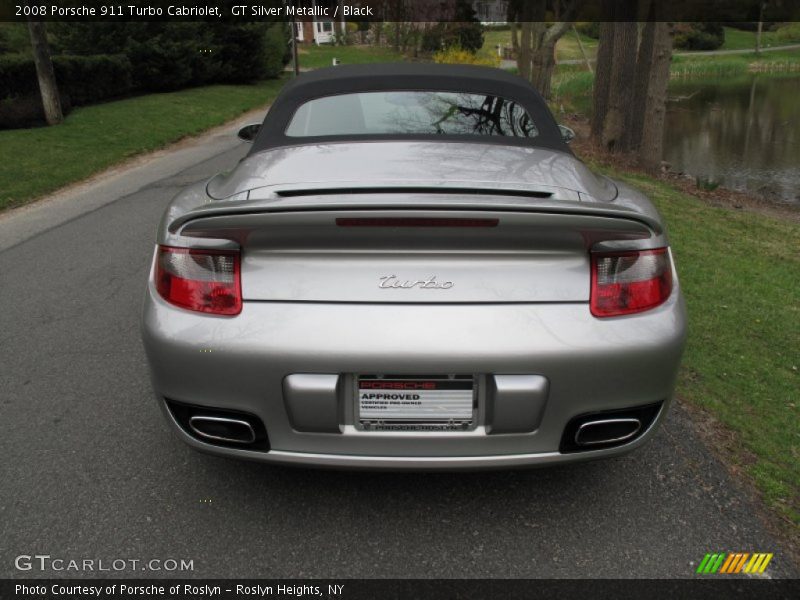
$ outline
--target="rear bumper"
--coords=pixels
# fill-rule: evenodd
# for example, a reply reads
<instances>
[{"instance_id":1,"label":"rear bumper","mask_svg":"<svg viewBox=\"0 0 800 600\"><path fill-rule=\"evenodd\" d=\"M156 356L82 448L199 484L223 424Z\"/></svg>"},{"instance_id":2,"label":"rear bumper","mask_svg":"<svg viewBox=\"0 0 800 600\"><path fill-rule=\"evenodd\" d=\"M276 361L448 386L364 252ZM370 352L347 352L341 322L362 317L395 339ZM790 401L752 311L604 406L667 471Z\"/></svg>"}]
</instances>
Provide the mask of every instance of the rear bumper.
<instances>
[{"instance_id":1,"label":"rear bumper","mask_svg":"<svg viewBox=\"0 0 800 600\"><path fill-rule=\"evenodd\" d=\"M656 419L648 429L634 441L614 448L573 453L547 452L519 454L491 454L472 456L444 455L432 456L359 455L303 452L278 450L258 451L212 445L201 441L187 433L176 421L163 398L156 398L173 430L181 440L198 451L220 456L286 466L300 466L333 469L394 471L431 471L486 470L543 467L560 464L609 458L626 454L646 443L655 433L668 410L669 402L663 403ZM457 445L448 451L457 452ZM487 446L492 442L487 439Z\"/></svg>"},{"instance_id":2,"label":"rear bumper","mask_svg":"<svg viewBox=\"0 0 800 600\"><path fill-rule=\"evenodd\" d=\"M667 303L644 314L600 320L591 316L587 304L465 304L457 305L246 302L240 316L225 318L197 314L172 307L155 294L151 284L145 302L142 331L154 387L170 423L185 442L200 450L226 456L285 464L299 464L341 468L404 469L467 469L523 467L615 456L637 448L652 436L668 408L684 343L686 324L684 304L677 286ZM295 427L284 393L285 377L300 373L350 375L354 373L445 374L476 374L486 383L494 375L540 375L549 381L546 401L534 431L498 433L492 431L493 411L485 383L480 388L476 430L465 432L368 432L358 430L353 421L353 396L346 385L337 390L337 431L310 431ZM560 439L569 420L584 413L632 407L663 401L662 409L652 425L633 441L613 448L563 454L559 452ZM263 420L269 439L269 450L258 451L208 444L189 435L166 410L164 398L197 406L247 412Z\"/></svg>"}]
</instances>

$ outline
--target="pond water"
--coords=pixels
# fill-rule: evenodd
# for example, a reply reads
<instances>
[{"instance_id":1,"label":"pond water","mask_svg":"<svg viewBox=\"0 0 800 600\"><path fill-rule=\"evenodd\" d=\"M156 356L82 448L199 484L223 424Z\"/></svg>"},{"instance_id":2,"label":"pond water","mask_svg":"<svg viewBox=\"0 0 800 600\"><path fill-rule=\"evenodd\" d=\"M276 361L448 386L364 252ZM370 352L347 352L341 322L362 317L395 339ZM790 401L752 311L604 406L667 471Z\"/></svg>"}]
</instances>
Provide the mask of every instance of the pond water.
<instances>
[{"instance_id":1,"label":"pond water","mask_svg":"<svg viewBox=\"0 0 800 600\"><path fill-rule=\"evenodd\" d=\"M670 86L666 128L664 157L674 171L686 173L724 187L756 194L800 207L800 76L773 76L761 74L730 80L693 80L673 82Z\"/></svg>"}]
</instances>

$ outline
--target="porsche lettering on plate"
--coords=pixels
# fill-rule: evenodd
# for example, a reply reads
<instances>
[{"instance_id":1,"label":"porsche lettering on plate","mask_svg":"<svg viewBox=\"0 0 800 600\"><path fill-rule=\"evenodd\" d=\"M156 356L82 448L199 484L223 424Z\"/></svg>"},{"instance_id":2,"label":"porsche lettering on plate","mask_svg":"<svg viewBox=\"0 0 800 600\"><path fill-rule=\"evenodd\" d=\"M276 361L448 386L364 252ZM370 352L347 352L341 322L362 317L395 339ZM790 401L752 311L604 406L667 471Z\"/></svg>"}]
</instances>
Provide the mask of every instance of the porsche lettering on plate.
<instances>
[{"instance_id":1,"label":"porsche lettering on plate","mask_svg":"<svg viewBox=\"0 0 800 600\"><path fill-rule=\"evenodd\" d=\"M362 425L371 425L381 428L414 428L415 425L423 429L426 424L467 426L473 421L474 383L472 379L439 379L431 378L409 379L396 379L361 377L358 381L358 412Z\"/></svg>"}]
</instances>

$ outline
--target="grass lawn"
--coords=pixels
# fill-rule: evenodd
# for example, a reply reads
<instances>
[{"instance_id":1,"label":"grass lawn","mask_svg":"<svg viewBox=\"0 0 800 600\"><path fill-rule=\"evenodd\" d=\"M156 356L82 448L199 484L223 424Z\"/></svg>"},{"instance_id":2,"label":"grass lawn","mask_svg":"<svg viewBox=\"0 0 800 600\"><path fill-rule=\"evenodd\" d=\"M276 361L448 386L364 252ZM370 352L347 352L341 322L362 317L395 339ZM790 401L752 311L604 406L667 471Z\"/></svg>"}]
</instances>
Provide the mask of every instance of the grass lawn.
<instances>
[{"instance_id":1,"label":"grass lawn","mask_svg":"<svg viewBox=\"0 0 800 600\"><path fill-rule=\"evenodd\" d=\"M558 60L582 60L582 56L577 40L578 38L573 30L569 30L557 43L556 52ZM502 30L498 31L484 31L484 44L481 50L488 50L496 52L496 47L498 44L505 46L511 44L511 34L510 30ZM578 34L583 44L588 57L592 58L596 55L598 42L597 40Z\"/></svg>"},{"instance_id":2,"label":"grass lawn","mask_svg":"<svg viewBox=\"0 0 800 600\"><path fill-rule=\"evenodd\" d=\"M607 170L609 174L640 188L652 198L666 219L690 315L689 337L678 386L678 394L685 402L706 411L735 436L724 450L727 460L748 474L762 492L768 505L790 522L793 532L800 531L800 339L800 229L796 223L742 211L712 207L663 183L643 175L627 175ZM800 52L781 51L762 55L760 61L752 54L732 56L674 57L673 75L691 67L696 75L715 74L727 69L733 74L755 69L798 70ZM570 65L558 67L553 83L554 97L551 105L557 113L562 106L569 112L589 114L593 75Z\"/></svg>"},{"instance_id":3,"label":"grass lawn","mask_svg":"<svg viewBox=\"0 0 800 600\"><path fill-rule=\"evenodd\" d=\"M17 205L89 176L133 156L160 148L187 136L194 135L232 119L245 111L270 103L285 82L283 78L250 85L223 85L189 89L171 93L147 95L75 109L60 126L0 131L0 210Z\"/></svg>"},{"instance_id":4,"label":"grass lawn","mask_svg":"<svg viewBox=\"0 0 800 600\"><path fill-rule=\"evenodd\" d=\"M757 55L753 53L730 55L704 55L700 53L687 56L672 56L671 77L675 80L695 77L716 78L740 77L750 72L768 72L777 75L796 75L800 70L800 50L782 50ZM590 112L593 77L582 65L562 65L557 66L553 77L551 107L557 112L563 107L564 111L586 114Z\"/></svg>"},{"instance_id":5,"label":"grass lawn","mask_svg":"<svg viewBox=\"0 0 800 600\"><path fill-rule=\"evenodd\" d=\"M751 213L715 208L644 175L625 175L609 172L648 193L666 219L689 310L690 324L688 345L679 380L678 395L686 402L707 411L736 436L730 447L724 449L727 459L752 477L769 505L800 531L800 353L800 285L800 228L797 224ZM694 64L697 75L715 73L724 66L733 73L772 65L793 68L800 62L800 52L765 54L760 62L751 54L733 57L676 57L672 74ZM587 115L591 99L592 74L560 66L553 83L555 107Z\"/></svg>"},{"instance_id":6,"label":"grass lawn","mask_svg":"<svg viewBox=\"0 0 800 600\"><path fill-rule=\"evenodd\" d=\"M338 58L342 64L394 62L403 60L402 56L389 48L365 46L347 46L300 44L298 48L298 60L301 68L319 68L331 66L333 58Z\"/></svg>"},{"instance_id":7,"label":"grass lawn","mask_svg":"<svg viewBox=\"0 0 800 600\"><path fill-rule=\"evenodd\" d=\"M706 77L733 76L743 75L748 72L762 71L777 72L793 72L800 71L800 50L778 50L759 54L750 53L710 56L701 54L686 56L673 56L671 69L673 77L688 76L702 76Z\"/></svg>"},{"instance_id":8,"label":"grass lawn","mask_svg":"<svg viewBox=\"0 0 800 600\"><path fill-rule=\"evenodd\" d=\"M800 228L798 224L752 213L712 207L667 185L642 175L611 173L649 194L665 218L689 311L689 336L678 385L678 395L685 401L705 410L737 435L725 457L751 476L769 504L800 530L800 338Z\"/></svg>"},{"instance_id":9,"label":"grass lawn","mask_svg":"<svg viewBox=\"0 0 800 600\"><path fill-rule=\"evenodd\" d=\"M756 32L752 31L746 31L725 27L725 41L720 49L725 50L755 49ZM762 34L762 46L768 46L775 45L775 32L764 31Z\"/></svg>"},{"instance_id":10,"label":"grass lawn","mask_svg":"<svg viewBox=\"0 0 800 600\"><path fill-rule=\"evenodd\" d=\"M282 78L249 85L221 85L190 89L170 93L146 95L75 109L60 126L0 131L0 211L29 201L89 176L133 156L158 149L187 136L195 135L272 101L288 78L288 74ZM318 68L330 65L333 57L339 58L343 64L393 61L403 58L389 49L353 46L309 46L300 46L300 63L303 68Z\"/></svg>"}]
</instances>

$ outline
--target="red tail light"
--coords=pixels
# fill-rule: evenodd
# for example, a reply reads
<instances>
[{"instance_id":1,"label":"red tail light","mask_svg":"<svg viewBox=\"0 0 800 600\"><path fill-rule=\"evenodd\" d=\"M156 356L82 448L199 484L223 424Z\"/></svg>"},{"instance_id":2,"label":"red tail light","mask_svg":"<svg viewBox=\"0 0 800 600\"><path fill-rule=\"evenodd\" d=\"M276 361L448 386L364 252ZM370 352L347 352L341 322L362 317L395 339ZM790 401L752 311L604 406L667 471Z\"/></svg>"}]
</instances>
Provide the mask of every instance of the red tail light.
<instances>
[{"instance_id":1,"label":"red tail light","mask_svg":"<svg viewBox=\"0 0 800 600\"><path fill-rule=\"evenodd\" d=\"M592 254L591 293L590 305L592 314L597 317L608 317L641 312L655 307L663 303L670 295L672 288L672 272L668 249L662 248L653 250Z\"/></svg>"},{"instance_id":2,"label":"red tail light","mask_svg":"<svg viewBox=\"0 0 800 600\"><path fill-rule=\"evenodd\" d=\"M159 246L156 258L155 283L159 294L168 302L185 309L221 315L238 315L242 308L240 277L240 257L238 252L179 248Z\"/></svg>"}]
</instances>

